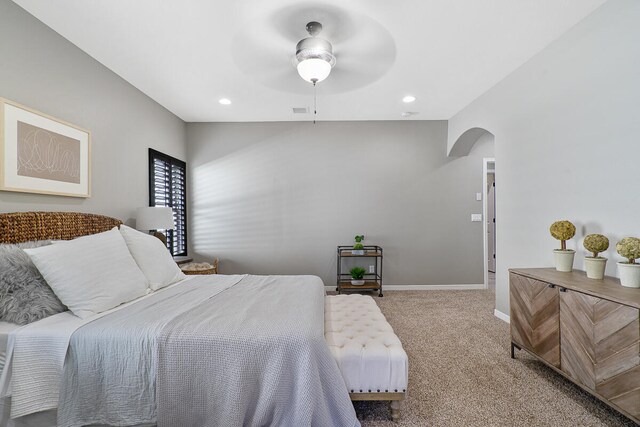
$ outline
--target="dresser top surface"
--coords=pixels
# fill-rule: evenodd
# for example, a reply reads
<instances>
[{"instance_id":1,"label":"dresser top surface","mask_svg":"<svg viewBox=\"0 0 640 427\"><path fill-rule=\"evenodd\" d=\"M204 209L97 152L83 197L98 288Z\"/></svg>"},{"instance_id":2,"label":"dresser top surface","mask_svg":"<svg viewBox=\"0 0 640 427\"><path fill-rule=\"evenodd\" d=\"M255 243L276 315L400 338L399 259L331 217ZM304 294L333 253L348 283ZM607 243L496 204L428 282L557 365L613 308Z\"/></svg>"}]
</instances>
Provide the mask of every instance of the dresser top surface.
<instances>
[{"instance_id":1,"label":"dresser top surface","mask_svg":"<svg viewBox=\"0 0 640 427\"><path fill-rule=\"evenodd\" d=\"M627 288L620 285L619 279L607 276L602 280L588 279L584 271L579 270L575 270L571 272L560 272L552 268L523 268L521 269L510 269L509 272L566 288L640 309L640 289L632 288Z\"/></svg>"}]
</instances>

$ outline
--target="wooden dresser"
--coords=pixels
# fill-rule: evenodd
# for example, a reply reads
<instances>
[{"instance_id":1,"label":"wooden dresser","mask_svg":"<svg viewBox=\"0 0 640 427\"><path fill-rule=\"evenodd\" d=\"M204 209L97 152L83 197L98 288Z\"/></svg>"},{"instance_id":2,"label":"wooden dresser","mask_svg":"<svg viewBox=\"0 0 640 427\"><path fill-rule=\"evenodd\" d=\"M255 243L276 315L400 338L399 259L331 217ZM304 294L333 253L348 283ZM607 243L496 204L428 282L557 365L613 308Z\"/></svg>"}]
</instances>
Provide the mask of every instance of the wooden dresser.
<instances>
[{"instance_id":1,"label":"wooden dresser","mask_svg":"<svg viewBox=\"0 0 640 427\"><path fill-rule=\"evenodd\" d=\"M636 422L640 424L640 289L623 288L617 279L608 277L603 280L589 280L584 272L575 270L569 273L559 272L552 268L536 269L510 269L510 305L511 357L514 358L514 348L526 350L559 373Z\"/></svg>"}]
</instances>

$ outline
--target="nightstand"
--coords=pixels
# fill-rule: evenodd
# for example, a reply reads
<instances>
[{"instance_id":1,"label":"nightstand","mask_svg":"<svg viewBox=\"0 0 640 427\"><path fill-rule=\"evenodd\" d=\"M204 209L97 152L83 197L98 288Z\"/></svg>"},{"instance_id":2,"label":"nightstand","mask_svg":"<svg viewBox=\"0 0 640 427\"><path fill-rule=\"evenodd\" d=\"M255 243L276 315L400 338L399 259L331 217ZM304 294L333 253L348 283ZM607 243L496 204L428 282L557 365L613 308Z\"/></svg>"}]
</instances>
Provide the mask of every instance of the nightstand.
<instances>
[{"instance_id":1,"label":"nightstand","mask_svg":"<svg viewBox=\"0 0 640 427\"><path fill-rule=\"evenodd\" d=\"M193 258L186 256L176 256L172 259L177 263L175 264L181 265L192 262L193 260Z\"/></svg>"}]
</instances>

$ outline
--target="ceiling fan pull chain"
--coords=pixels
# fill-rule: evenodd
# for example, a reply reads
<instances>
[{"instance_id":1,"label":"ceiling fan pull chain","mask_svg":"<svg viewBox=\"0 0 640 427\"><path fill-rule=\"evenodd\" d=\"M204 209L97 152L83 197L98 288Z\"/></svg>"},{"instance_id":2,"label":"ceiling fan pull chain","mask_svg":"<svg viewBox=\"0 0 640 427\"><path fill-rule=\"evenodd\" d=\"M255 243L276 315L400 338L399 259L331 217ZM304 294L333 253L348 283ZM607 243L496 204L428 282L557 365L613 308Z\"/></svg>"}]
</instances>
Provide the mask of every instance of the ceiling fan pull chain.
<instances>
[{"instance_id":1,"label":"ceiling fan pull chain","mask_svg":"<svg viewBox=\"0 0 640 427\"><path fill-rule=\"evenodd\" d=\"M313 124L317 123L316 122L317 110L317 90L316 83L314 80L313 84L314 88L314 115Z\"/></svg>"}]
</instances>

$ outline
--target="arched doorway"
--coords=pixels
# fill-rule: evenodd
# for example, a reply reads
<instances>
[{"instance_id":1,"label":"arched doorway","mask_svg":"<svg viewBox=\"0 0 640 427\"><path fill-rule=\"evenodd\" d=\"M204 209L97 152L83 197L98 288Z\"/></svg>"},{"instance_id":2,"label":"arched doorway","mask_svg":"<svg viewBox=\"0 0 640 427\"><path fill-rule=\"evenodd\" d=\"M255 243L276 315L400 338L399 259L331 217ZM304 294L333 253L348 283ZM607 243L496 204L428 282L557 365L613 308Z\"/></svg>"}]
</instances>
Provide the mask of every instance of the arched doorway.
<instances>
[{"instance_id":1,"label":"arched doorway","mask_svg":"<svg viewBox=\"0 0 640 427\"><path fill-rule=\"evenodd\" d=\"M482 193L483 215L483 260L483 278L485 290L493 284L495 290L495 277L496 265L498 261L496 243L495 245L498 225L495 214L496 198L496 189L495 158L483 158L482 169ZM495 139L494 134L483 128L479 127L474 127L465 131L456 139L451 148L448 155L452 157L460 157L469 155L476 143L490 139L495 143Z\"/></svg>"}]
</instances>

